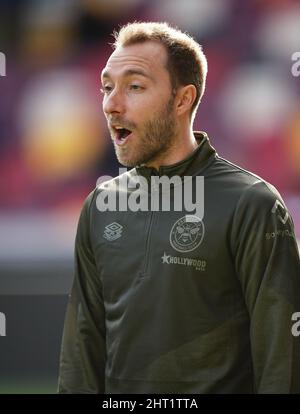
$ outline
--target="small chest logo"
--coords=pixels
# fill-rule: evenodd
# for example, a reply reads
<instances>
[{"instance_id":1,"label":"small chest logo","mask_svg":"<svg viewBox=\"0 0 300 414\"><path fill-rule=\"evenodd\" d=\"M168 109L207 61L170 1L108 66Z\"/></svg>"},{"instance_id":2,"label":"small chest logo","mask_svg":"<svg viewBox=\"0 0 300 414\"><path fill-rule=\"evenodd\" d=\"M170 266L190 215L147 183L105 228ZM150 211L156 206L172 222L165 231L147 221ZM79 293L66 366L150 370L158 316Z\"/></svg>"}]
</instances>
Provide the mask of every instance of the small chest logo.
<instances>
[{"instance_id":1,"label":"small chest logo","mask_svg":"<svg viewBox=\"0 0 300 414\"><path fill-rule=\"evenodd\" d=\"M106 226L105 227L105 231L104 229L103 237L109 241L112 241L117 239L121 237L122 235L123 226L116 222L114 222Z\"/></svg>"},{"instance_id":2,"label":"small chest logo","mask_svg":"<svg viewBox=\"0 0 300 414\"><path fill-rule=\"evenodd\" d=\"M201 243L203 239L204 235L204 225L202 221L197 216L193 215L186 215L176 221L171 230L170 235L170 244L176 251L181 252L189 252L195 250Z\"/></svg>"}]
</instances>

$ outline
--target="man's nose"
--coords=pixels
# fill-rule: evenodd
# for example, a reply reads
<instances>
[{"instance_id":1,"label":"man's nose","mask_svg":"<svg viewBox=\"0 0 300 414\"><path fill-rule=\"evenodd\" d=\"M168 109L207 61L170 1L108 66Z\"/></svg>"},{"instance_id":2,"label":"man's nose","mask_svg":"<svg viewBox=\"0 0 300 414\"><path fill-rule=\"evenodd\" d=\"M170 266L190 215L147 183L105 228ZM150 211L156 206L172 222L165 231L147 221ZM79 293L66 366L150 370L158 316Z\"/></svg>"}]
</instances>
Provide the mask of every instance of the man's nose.
<instances>
[{"instance_id":1,"label":"man's nose","mask_svg":"<svg viewBox=\"0 0 300 414\"><path fill-rule=\"evenodd\" d=\"M110 92L110 94L105 96L103 100L103 110L106 115L108 115L112 113L122 113L124 110L124 99L122 96L121 92L116 89L115 89Z\"/></svg>"}]
</instances>

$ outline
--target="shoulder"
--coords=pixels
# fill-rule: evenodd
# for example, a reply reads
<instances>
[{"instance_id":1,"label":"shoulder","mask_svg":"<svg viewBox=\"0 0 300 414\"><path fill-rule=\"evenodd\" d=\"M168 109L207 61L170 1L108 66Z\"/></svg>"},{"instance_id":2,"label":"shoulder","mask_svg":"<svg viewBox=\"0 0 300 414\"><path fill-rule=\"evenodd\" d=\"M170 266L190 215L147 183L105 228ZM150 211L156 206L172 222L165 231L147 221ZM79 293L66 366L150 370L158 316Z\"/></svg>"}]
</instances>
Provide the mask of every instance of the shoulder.
<instances>
[{"instance_id":1,"label":"shoulder","mask_svg":"<svg viewBox=\"0 0 300 414\"><path fill-rule=\"evenodd\" d=\"M101 205L108 195L109 199L121 191L128 191L128 186L129 180L132 184L131 180L135 180L138 176L135 168L128 171L125 168L123 173L113 178L109 176L102 176L98 182L95 188L88 194L83 203L81 214L81 218L86 218L96 212L102 211L102 208L99 209L99 202Z\"/></svg>"},{"instance_id":2,"label":"shoulder","mask_svg":"<svg viewBox=\"0 0 300 414\"><path fill-rule=\"evenodd\" d=\"M96 196L103 191L116 191L116 189L120 189L122 185L126 185L129 180L137 176L136 169L134 168L128 171L125 167L124 170L123 168L124 172L121 174L115 177L105 176L101 177L101 180L99 180L95 189Z\"/></svg>"},{"instance_id":3,"label":"shoulder","mask_svg":"<svg viewBox=\"0 0 300 414\"><path fill-rule=\"evenodd\" d=\"M214 173L218 175L223 187L236 196L237 207L246 206L256 206L261 209L264 206L268 207L277 201L284 205L283 200L278 190L271 184L259 176L247 170L220 157L217 157L213 167Z\"/></svg>"},{"instance_id":4,"label":"shoulder","mask_svg":"<svg viewBox=\"0 0 300 414\"><path fill-rule=\"evenodd\" d=\"M286 207L283 199L281 195L277 189L271 184L264 180L260 179L253 183L242 192L237 204L237 210L244 212L244 214L261 216L266 214L274 213L277 209L279 210L286 211Z\"/></svg>"}]
</instances>

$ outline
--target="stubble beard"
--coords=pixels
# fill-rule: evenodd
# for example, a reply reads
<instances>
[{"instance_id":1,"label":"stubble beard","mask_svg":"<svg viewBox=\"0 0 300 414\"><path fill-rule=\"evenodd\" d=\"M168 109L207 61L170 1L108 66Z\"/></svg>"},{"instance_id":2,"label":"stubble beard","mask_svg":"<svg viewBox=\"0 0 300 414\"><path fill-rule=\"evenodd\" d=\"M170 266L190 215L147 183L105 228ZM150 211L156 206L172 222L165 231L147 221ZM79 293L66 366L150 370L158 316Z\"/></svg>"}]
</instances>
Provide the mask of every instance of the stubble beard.
<instances>
[{"instance_id":1,"label":"stubble beard","mask_svg":"<svg viewBox=\"0 0 300 414\"><path fill-rule=\"evenodd\" d=\"M160 158L171 148L175 138L176 128L173 110L174 100L173 95L169 100L165 108L156 113L150 120L145 123L141 132L138 137L134 137L132 142L128 143L128 145L121 147L114 143L115 150L118 161L123 165L127 167L132 167L153 162L155 159Z\"/></svg>"}]
</instances>

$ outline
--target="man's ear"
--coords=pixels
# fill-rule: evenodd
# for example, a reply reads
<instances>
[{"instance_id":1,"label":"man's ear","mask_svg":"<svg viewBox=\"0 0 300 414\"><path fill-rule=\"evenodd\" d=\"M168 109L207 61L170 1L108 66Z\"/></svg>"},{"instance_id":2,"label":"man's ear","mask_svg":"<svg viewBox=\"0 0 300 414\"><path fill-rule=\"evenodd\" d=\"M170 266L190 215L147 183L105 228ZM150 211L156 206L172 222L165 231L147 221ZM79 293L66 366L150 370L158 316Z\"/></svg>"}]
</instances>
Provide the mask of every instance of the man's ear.
<instances>
[{"instance_id":1,"label":"man's ear","mask_svg":"<svg viewBox=\"0 0 300 414\"><path fill-rule=\"evenodd\" d=\"M176 100L175 109L177 113L177 115L181 115L185 113L186 112L190 113L194 102L195 102L197 95L197 91L195 86L191 84L190 84L178 88L176 96Z\"/></svg>"}]
</instances>

